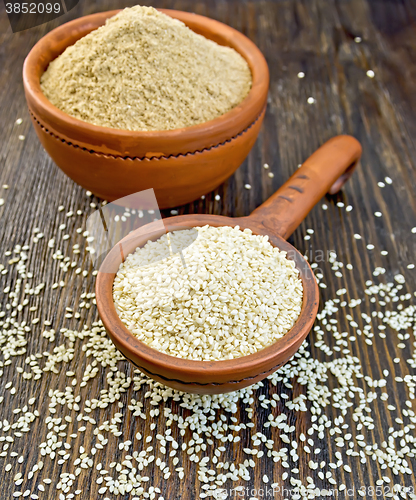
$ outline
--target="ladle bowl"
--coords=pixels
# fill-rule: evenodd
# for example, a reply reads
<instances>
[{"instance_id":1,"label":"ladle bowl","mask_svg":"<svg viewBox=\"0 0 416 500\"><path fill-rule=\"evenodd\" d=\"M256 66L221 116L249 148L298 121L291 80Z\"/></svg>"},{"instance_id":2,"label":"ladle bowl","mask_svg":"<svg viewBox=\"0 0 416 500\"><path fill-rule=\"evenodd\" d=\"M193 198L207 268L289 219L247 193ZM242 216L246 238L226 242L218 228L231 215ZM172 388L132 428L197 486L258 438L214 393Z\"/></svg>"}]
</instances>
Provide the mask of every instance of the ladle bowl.
<instances>
[{"instance_id":1,"label":"ladle bowl","mask_svg":"<svg viewBox=\"0 0 416 500\"><path fill-rule=\"evenodd\" d=\"M316 279L309 264L299 251L286 241L316 203L327 193L335 194L351 175L361 155L361 144L352 136L337 136L328 141L307 160L273 196L246 217L233 218L215 215L186 215L163 219L165 229L161 231L160 224L152 223L134 231L114 246L105 259L97 276L96 287L96 298L99 315L111 339L124 356L151 378L180 391L204 394L225 393L246 387L267 377L288 361L297 351L311 329L318 311L319 295ZM156 240L167 232L207 225L216 227L225 226L248 228L255 234L268 235L271 244L286 252L288 258L294 260L302 281L303 289L303 305L296 323L286 335L271 345L253 354L229 360L213 361L199 361L179 358L157 351L139 340L127 329L118 316L113 300L113 284L116 272L104 272L108 269L116 270L127 255L150 240Z\"/></svg>"}]
</instances>

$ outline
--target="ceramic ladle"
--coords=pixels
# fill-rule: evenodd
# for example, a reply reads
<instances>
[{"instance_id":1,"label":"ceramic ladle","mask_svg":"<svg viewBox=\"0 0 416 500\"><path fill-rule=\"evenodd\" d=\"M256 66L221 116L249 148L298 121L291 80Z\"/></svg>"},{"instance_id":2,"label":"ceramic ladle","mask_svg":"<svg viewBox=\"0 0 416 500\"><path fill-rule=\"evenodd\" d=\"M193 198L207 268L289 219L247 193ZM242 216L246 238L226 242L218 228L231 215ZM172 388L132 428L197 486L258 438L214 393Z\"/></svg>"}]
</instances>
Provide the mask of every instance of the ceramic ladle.
<instances>
[{"instance_id":1,"label":"ceramic ladle","mask_svg":"<svg viewBox=\"0 0 416 500\"><path fill-rule=\"evenodd\" d=\"M99 314L110 337L119 350L144 373L166 385L182 391L205 394L224 393L243 388L263 379L275 371L294 355L310 331L318 311L319 295L316 279L308 262L293 246L286 241L317 202L327 193L335 194L351 175L361 155L361 145L354 137L344 135L332 138L322 146L264 203L246 217L233 218L215 215L185 215L163 219L164 231L155 223L148 224L130 234L111 250L104 261L96 282L96 298ZM150 239L157 239L165 232L207 225L216 226L238 226L242 229L249 228L254 234L268 235L271 244L286 252L288 258L293 259L300 274L303 286L303 303L300 315L292 329L283 337L271 345L253 354L230 360L218 361L198 361L179 358L162 353L139 341L124 325L118 317L113 301L112 291L115 272L101 271L109 268L116 269L127 255Z\"/></svg>"}]
</instances>

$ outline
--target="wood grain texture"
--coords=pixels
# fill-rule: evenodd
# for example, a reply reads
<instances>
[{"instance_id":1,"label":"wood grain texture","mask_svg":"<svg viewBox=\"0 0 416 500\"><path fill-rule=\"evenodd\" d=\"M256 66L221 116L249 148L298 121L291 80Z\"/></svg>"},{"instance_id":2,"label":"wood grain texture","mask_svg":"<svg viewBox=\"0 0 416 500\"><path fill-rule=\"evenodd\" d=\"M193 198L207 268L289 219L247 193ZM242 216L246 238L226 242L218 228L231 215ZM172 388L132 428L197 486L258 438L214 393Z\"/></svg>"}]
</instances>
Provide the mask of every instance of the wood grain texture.
<instances>
[{"instance_id":1,"label":"wood grain texture","mask_svg":"<svg viewBox=\"0 0 416 500\"><path fill-rule=\"evenodd\" d=\"M167 0L143 2L158 7L190 11L217 19L241 31L254 41L267 58L271 75L269 104L259 139L245 162L235 174L215 192L189 205L178 208L179 214L206 213L233 216L247 215L271 195L315 149L334 135L346 133L357 137L363 148L362 161L343 192L326 200L327 212L317 205L290 240L296 248L312 257L320 250L337 252L340 261L353 264L354 270L346 275L347 298L362 298L364 311L378 309L363 292L366 280L371 279L375 265L387 268L386 281L391 281L396 272L406 275L406 291L413 293L416 283L415 272L406 268L415 258L415 235L409 230L416 225L416 117L416 3L409 0L394 1L350 0L244 0ZM96 317L95 307L84 311L80 320L65 319L65 307L75 307L81 302L80 294L94 290L94 278L79 276L53 291L50 287L62 278L58 260L52 260L46 240L58 233L56 248L65 249L76 242L85 247L85 239L73 231L85 224L85 216L68 219L66 231L57 230L64 216L56 208L62 203L67 211L92 213L86 193L55 167L38 142L26 109L21 78L22 64L31 47L52 28L79 16L134 4L123 0L81 0L80 4L66 15L47 24L16 34L12 33L2 4L0 10L0 101L1 125L0 184L9 184L10 190L0 192L6 203L0 207L0 262L8 263L4 251L31 241L34 228L39 227L46 237L33 247L26 266L46 285L43 294L30 297L30 305L39 305L39 311L30 314L26 307L18 320L30 320L37 315L42 321L27 334L27 354L33 354L51 348L41 336L43 320L51 320L56 331L62 326L77 328L82 322ZM0 380L0 395L5 398L0 407L1 420L15 421L11 411L35 395L42 416L47 414L49 388L65 388L68 382L65 373L45 374L37 385L27 385L15 371L17 365L26 368L24 357L13 359ZM386 339L375 338L373 347L361 342L351 343L351 352L362 360L364 373L379 379L385 367L397 376L414 375L405 360L410 354L410 349L398 350L395 337L388 335ZM0 470L11 460L13 471L3 474L0 484L0 499L10 499L16 488L12 476L31 468L39 459L39 443L44 442L49 429L37 418L28 434L13 442L13 450L24 457L23 465L10 458L0 460ZM167 482L155 466L152 483L160 487L166 500L192 500L198 497L197 474L185 459L185 479L180 483L173 475ZM352 460L353 474L333 470L334 477L351 487L373 486L384 473L377 462L371 460L360 467ZM255 470L248 486L260 488L264 473L279 484L284 470L280 463L263 460ZM373 441L379 443L385 439L394 416L381 401L375 401L377 410ZM99 498L95 472L88 469L77 478L77 486L84 491L79 499ZM136 420L128 413L120 440L132 439L139 429L144 435L150 434L150 421ZM281 406L277 408L287 414L297 433L304 432L311 426L309 413L293 413ZM105 465L122 455L113 436L107 447L96 454L96 461ZM390 402L401 412L406 396L402 386L389 377ZM326 484L307 465L308 457L301 453L298 467L304 480L309 474L321 488ZM242 448L250 443L234 443L226 453L230 462L244 461ZM62 467L46 459L42 477L50 477L55 484ZM83 355L78 341L74 359L69 366L76 373L89 363ZM320 296L323 301L335 296L341 282L333 276ZM0 296L2 307L9 301L1 290L14 283L15 274L1 275ZM102 374L86 387L85 397L94 397L104 382ZM87 430L71 442L74 448L92 440L92 426L87 424ZM327 439L321 457L328 462L337 450L332 439ZM36 492L37 475L18 487ZM260 431L268 413L260 408L255 417ZM333 316L344 330L348 327L343 311ZM311 343L312 357L325 361L326 356ZM416 485L413 475L396 481L404 486ZM394 183L381 189L376 184L389 175ZM58 498L56 491L47 487L41 498ZM332 276L330 263L326 261L320 264L326 276ZM354 207L349 213L335 205L339 200ZM11 380L18 391L14 396L3 386ZM280 390L266 384L260 392L267 395ZM91 269L88 258L81 253L80 267ZM328 418L334 419L338 413L328 405L325 411ZM100 411L100 421L110 417L112 410ZM131 387L122 399L126 405L133 395ZM303 239L307 228L314 228L310 241ZM293 395L304 393L304 387L293 386ZM125 362L122 369L131 376L132 368ZM370 68L376 73L373 80L365 75ZM366 250L367 243L375 244L375 251ZM57 333L56 344L63 343L63 336ZM61 240L65 232L72 234L68 241ZM305 79L296 78L298 71L304 71ZM361 234L362 240L353 239L353 233ZM18 117L24 118L21 125L14 124ZM401 363L393 364L394 357L401 357ZM261 167L266 161L270 166L269 171ZM353 42L356 36L363 38L361 43ZM387 256L380 255L381 249L389 251ZM253 187L249 190L243 188L247 182ZM242 410L237 419L246 418ZM376 210L384 215L374 218ZM308 105L310 96L317 101Z\"/></svg>"}]
</instances>

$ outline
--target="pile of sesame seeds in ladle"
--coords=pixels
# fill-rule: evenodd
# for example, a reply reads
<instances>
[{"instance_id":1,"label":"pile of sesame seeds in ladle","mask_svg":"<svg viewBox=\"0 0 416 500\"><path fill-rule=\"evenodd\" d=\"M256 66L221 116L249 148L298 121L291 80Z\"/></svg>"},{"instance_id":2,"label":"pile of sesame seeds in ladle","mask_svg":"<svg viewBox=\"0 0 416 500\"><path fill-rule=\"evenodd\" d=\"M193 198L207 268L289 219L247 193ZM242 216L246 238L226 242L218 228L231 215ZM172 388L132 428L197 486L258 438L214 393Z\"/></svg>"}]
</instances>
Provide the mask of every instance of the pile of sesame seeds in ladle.
<instances>
[{"instance_id":1,"label":"pile of sesame seeds in ladle","mask_svg":"<svg viewBox=\"0 0 416 500\"><path fill-rule=\"evenodd\" d=\"M236 358L254 353L282 338L294 325L301 311L303 290L301 279L293 261L287 258L286 253L273 246L268 240L268 236L253 235L249 228L242 231L237 227L219 227L206 226L197 228L198 238L194 241L190 239L196 229L176 231L171 234L182 248L189 239L190 244L183 252L184 266L178 253L160 260L161 250L166 246L168 235L164 235L155 242L151 241L128 256L120 266L113 283L113 296L117 311L122 321L135 336L157 350L178 357L204 361Z\"/></svg>"}]
</instances>

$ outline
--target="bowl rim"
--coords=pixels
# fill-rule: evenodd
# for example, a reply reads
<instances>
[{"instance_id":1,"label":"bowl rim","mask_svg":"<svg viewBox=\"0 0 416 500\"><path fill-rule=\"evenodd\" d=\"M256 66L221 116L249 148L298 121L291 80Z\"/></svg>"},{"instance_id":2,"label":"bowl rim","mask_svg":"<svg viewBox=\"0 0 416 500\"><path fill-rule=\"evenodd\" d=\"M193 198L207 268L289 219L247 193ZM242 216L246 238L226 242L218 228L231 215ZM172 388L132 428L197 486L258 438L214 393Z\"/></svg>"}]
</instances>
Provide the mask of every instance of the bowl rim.
<instances>
[{"instance_id":1,"label":"bowl rim","mask_svg":"<svg viewBox=\"0 0 416 500\"><path fill-rule=\"evenodd\" d=\"M224 385L250 379L269 372L287 362L297 350L310 331L315 320L319 303L318 287L310 265L297 249L281 237L262 230L256 231L252 220L247 217L233 218L214 215L183 215L163 219L166 232L193 227L196 217L201 225L221 226L228 225L233 227L238 226L242 229L249 228L256 234L268 235L271 243L281 250L294 253L294 261L302 279L303 291L303 300L300 314L292 328L281 338L272 344L252 354L228 360L208 361L194 360L176 357L157 350L142 342L129 331L117 314L113 299L112 289L116 273L98 272L95 290L98 313L107 332L124 356L134 363L131 358L136 358L144 361L146 365L161 367L164 373L169 372L174 376L170 377L143 367L144 370L165 380L200 386L215 385ZM114 246L107 255L100 269L109 263L113 264L120 259L119 244L124 241L134 242L138 239L136 233L140 230L135 230ZM154 226L159 228L153 232L145 233L153 236L147 239L156 239L155 234L164 234L156 223L151 223L141 228ZM201 383L201 378L208 381ZM126 356L126 352L133 356Z\"/></svg>"},{"instance_id":2,"label":"bowl rim","mask_svg":"<svg viewBox=\"0 0 416 500\"><path fill-rule=\"evenodd\" d=\"M266 103L269 84L269 73L267 63L262 53L252 41L239 31L218 21L192 13L167 9L157 9L183 22L192 29L211 39L234 48L248 62L252 75L252 87L243 101L229 111L212 120L191 126L177 129L157 131L132 131L95 125L71 116L53 105L41 91L40 78L50 62L81 37L104 24L105 20L121 11L119 9L84 16L64 24L49 32L37 42L26 57L23 68L23 81L27 102L30 110L37 120L46 128L57 135L77 144L97 152L136 157L161 156L190 153L217 145L231 139L252 124L259 116ZM175 146L179 140L181 147Z\"/></svg>"}]
</instances>

